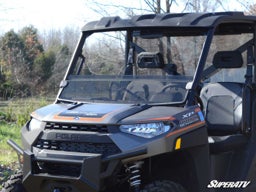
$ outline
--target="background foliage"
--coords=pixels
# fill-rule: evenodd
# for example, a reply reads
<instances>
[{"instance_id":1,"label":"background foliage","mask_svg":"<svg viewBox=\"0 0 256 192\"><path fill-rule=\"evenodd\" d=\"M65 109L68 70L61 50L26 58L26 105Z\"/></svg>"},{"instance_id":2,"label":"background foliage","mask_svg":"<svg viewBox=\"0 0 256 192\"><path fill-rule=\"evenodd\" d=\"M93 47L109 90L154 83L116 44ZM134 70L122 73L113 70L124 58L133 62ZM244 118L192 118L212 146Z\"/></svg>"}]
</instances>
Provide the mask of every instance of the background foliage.
<instances>
[{"instance_id":1,"label":"background foliage","mask_svg":"<svg viewBox=\"0 0 256 192\"><path fill-rule=\"evenodd\" d=\"M78 30L66 28L63 32L50 30L49 33L43 37L39 35L38 30L32 26L22 28L19 32L11 30L0 37L0 96L1 100L7 100L13 98L21 98L38 95L54 95L62 78L76 43L79 34ZM73 36L71 37L63 35L69 33ZM53 76L53 74L57 72L58 69L58 74ZM70 42L70 38L74 40L74 42Z\"/></svg>"}]
</instances>

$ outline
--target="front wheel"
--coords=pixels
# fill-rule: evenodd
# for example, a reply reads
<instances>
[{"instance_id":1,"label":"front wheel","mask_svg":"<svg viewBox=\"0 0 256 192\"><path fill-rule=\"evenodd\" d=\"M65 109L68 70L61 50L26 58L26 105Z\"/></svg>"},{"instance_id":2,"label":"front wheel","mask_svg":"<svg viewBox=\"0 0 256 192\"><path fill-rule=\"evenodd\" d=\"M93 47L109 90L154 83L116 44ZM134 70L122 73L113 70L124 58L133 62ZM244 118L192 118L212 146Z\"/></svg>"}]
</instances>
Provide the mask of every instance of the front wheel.
<instances>
[{"instance_id":1,"label":"front wheel","mask_svg":"<svg viewBox=\"0 0 256 192\"><path fill-rule=\"evenodd\" d=\"M23 172L21 171L18 172L10 176L10 178L3 184L3 188L2 188L1 192L26 192L26 191L22 184Z\"/></svg>"},{"instance_id":2,"label":"front wheel","mask_svg":"<svg viewBox=\"0 0 256 192\"><path fill-rule=\"evenodd\" d=\"M160 181L155 181L145 186L143 190L139 191L142 192L187 192L185 188L179 184L172 181L166 180L158 180Z\"/></svg>"}]
</instances>

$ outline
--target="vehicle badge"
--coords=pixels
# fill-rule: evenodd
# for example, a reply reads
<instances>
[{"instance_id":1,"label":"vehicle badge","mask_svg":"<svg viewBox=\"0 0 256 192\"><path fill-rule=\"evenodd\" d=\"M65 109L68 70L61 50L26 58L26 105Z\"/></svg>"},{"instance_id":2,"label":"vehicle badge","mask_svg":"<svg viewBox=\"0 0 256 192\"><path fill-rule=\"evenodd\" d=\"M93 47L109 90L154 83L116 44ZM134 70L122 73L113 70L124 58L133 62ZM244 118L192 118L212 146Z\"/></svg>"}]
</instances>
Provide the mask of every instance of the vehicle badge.
<instances>
[{"instance_id":1,"label":"vehicle badge","mask_svg":"<svg viewBox=\"0 0 256 192\"><path fill-rule=\"evenodd\" d=\"M80 120L80 117L79 116L75 116L74 119L75 120Z\"/></svg>"}]
</instances>

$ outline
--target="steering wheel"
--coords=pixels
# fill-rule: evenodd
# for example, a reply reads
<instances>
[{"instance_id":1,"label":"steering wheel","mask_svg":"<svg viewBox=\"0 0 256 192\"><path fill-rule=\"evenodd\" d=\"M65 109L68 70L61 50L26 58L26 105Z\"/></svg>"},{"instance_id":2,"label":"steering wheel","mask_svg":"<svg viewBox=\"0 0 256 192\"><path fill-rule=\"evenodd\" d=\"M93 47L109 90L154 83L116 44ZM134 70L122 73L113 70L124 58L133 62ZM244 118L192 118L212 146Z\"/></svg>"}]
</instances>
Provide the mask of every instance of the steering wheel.
<instances>
[{"instance_id":1,"label":"steering wheel","mask_svg":"<svg viewBox=\"0 0 256 192\"><path fill-rule=\"evenodd\" d=\"M175 89L175 92L177 92L177 89L181 87L178 87L174 84L168 84L163 87L162 88L160 91L161 93L166 92L167 89L171 89L169 90L174 89Z\"/></svg>"},{"instance_id":2,"label":"steering wheel","mask_svg":"<svg viewBox=\"0 0 256 192\"><path fill-rule=\"evenodd\" d=\"M170 89L170 91L172 92L171 90L174 89L175 89L175 92L173 93L178 93L183 94L182 92L187 90L184 90L186 89L180 86L177 86L177 84L168 84L166 85L162 88L160 92L162 93L167 91L166 90ZM195 94L195 101L198 105L203 112L204 106L202 100L199 95ZM179 90L183 90L182 91L181 93ZM179 96L182 97L184 96ZM179 101L182 99L178 100Z\"/></svg>"},{"instance_id":3,"label":"steering wheel","mask_svg":"<svg viewBox=\"0 0 256 192\"><path fill-rule=\"evenodd\" d=\"M161 88L163 89L160 90L160 94L161 93L167 92L168 89L172 94L170 94L170 99L174 101L181 101L183 98L183 94L184 96L185 89L180 86L179 86L176 84L171 83L169 84L168 84Z\"/></svg>"},{"instance_id":4,"label":"steering wheel","mask_svg":"<svg viewBox=\"0 0 256 192\"><path fill-rule=\"evenodd\" d=\"M109 96L110 100L114 100L112 99L116 100L121 99L125 93L127 93L140 100L147 101L146 98L144 98L136 94L136 91L135 93L129 90L125 87L122 87L120 84L120 82L111 82L109 88ZM117 91L115 92L117 92L115 98L113 98L113 90L116 85L116 87ZM124 94L121 93L124 92Z\"/></svg>"},{"instance_id":5,"label":"steering wheel","mask_svg":"<svg viewBox=\"0 0 256 192\"><path fill-rule=\"evenodd\" d=\"M139 93L137 92L133 92L129 90L126 88L121 88L125 91L124 96L126 92L127 93L134 97L138 99L138 100L147 101L147 99L142 97L136 93Z\"/></svg>"}]
</instances>

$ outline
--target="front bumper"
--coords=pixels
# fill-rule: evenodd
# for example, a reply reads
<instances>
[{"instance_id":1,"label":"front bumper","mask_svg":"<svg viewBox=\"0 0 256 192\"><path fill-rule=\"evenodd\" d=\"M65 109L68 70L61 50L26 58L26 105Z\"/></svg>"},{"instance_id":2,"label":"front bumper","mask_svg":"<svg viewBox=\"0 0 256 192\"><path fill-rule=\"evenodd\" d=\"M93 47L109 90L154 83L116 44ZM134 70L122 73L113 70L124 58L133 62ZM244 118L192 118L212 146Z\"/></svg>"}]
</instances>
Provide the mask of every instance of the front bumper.
<instances>
[{"instance_id":1,"label":"front bumper","mask_svg":"<svg viewBox=\"0 0 256 192\"><path fill-rule=\"evenodd\" d=\"M146 154L146 149L136 151L114 155L108 157L103 160L100 154L96 154L62 153L58 153L45 150L41 151L41 155L36 155L28 151L24 151L24 162L23 169L24 175L23 180L23 184L27 191L30 192L34 191L41 192L52 192L57 189L64 192L97 192L101 189L105 179L111 176L119 163L121 159Z\"/></svg>"}]
</instances>

